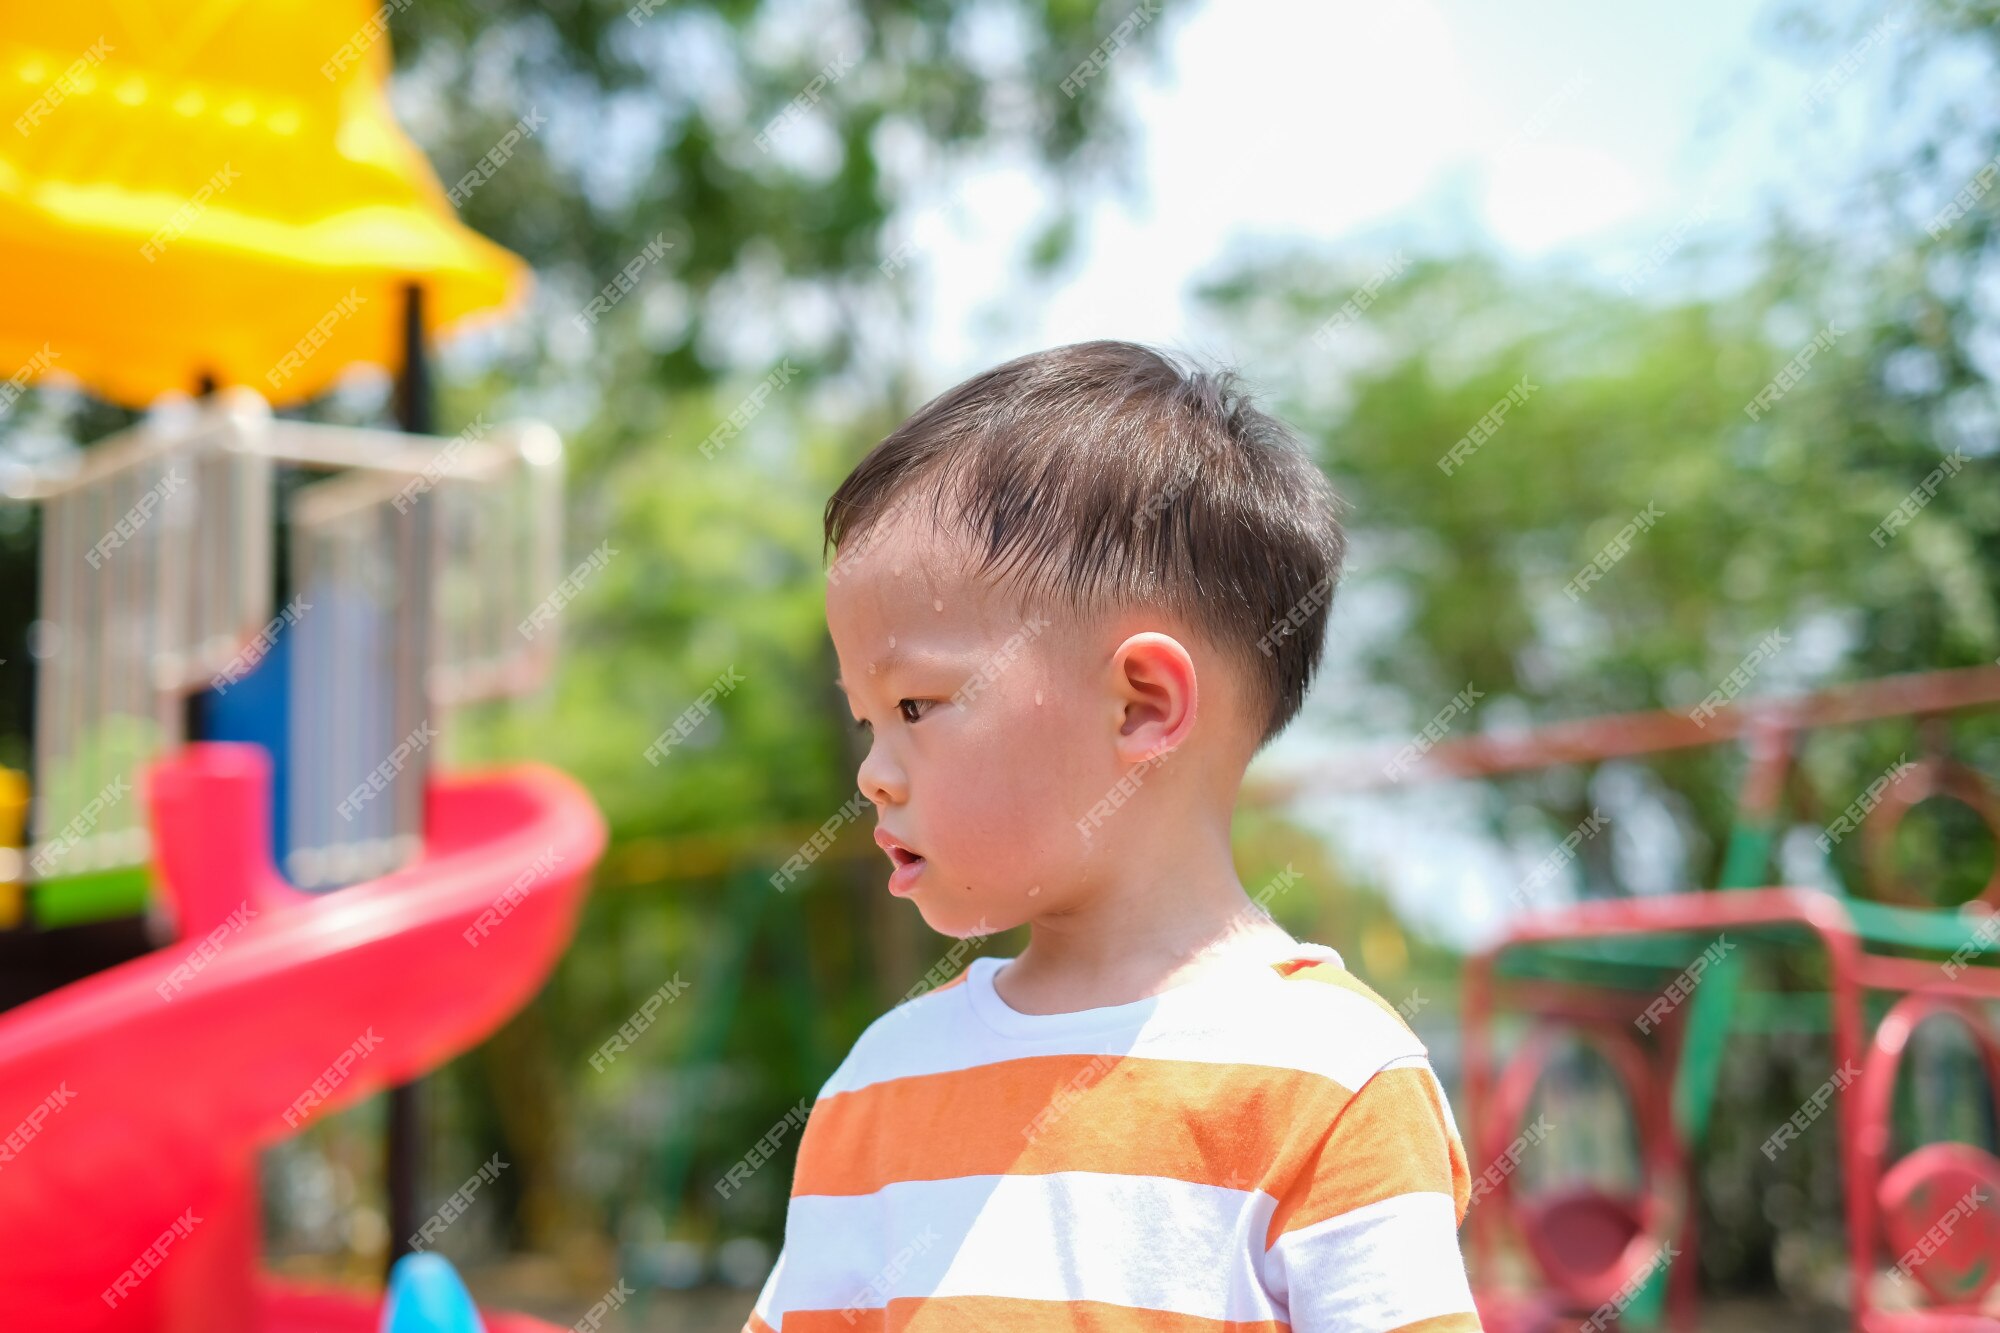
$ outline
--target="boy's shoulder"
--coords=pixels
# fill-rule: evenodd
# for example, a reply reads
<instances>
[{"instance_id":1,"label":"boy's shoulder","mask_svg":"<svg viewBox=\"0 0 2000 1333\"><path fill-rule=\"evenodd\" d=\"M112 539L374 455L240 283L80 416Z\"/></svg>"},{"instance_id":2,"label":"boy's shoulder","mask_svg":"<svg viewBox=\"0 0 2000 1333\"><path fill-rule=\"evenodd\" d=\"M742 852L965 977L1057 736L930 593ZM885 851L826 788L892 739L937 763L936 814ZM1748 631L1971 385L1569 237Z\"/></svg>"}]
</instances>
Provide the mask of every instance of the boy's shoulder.
<instances>
[{"instance_id":1,"label":"boy's shoulder","mask_svg":"<svg viewBox=\"0 0 2000 1333\"><path fill-rule=\"evenodd\" d=\"M1273 963L1273 970L1286 984L1278 988L1283 1019L1291 1024L1305 1049L1337 1061L1337 1079L1354 1092L1374 1073L1386 1067L1428 1062L1429 1051L1409 1020L1428 1003L1416 988L1401 1003L1393 1003L1347 968L1338 953L1321 946L1307 944L1298 956Z\"/></svg>"},{"instance_id":2,"label":"boy's shoulder","mask_svg":"<svg viewBox=\"0 0 2000 1333\"><path fill-rule=\"evenodd\" d=\"M1312 987L1326 987L1353 999L1347 1003L1359 1005L1379 1016L1371 1020L1371 1025L1402 1033L1413 1039L1417 1036L1410 1020L1429 1004L1420 989L1413 987L1408 996L1394 1004L1349 970L1337 953L1327 950L1323 953L1312 953L1274 964L1274 970L1285 980L1300 983L1307 995L1320 995Z\"/></svg>"}]
</instances>

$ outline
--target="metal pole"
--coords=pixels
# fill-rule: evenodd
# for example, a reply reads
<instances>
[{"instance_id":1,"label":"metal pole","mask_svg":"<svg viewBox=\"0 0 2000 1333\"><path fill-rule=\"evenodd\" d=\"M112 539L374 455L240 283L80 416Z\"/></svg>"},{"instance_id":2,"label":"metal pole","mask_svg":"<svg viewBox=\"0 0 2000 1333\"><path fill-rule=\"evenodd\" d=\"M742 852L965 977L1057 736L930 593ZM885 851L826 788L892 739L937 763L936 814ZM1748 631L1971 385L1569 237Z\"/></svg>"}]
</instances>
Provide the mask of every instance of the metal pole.
<instances>
[{"instance_id":1,"label":"metal pole","mask_svg":"<svg viewBox=\"0 0 2000 1333\"><path fill-rule=\"evenodd\" d=\"M187 741L207 740L209 733L207 710L210 702L204 691L197 689L186 689L181 694L179 702L182 738ZM212 372L204 371L197 376L195 398L204 411L214 408L216 393L219 387L218 380ZM198 618L192 623L199 623Z\"/></svg>"},{"instance_id":2,"label":"metal pole","mask_svg":"<svg viewBox=\"0 0 2000 1333\"><path fill-rule=\"evenodd\" d=\"M421 1075L389 1090L386 1160L389 1221L388 1266L411 1251L410 1240L418 1228L423 1164L424 1106ZM398 704L414 695L418 716L396 733L406 736L428 711L426 682L429 668L432 505L416 504L404 515L410 540L402 549L407 561L397 653L398 675L409 671L393 693ZM396 405L399 428L411 434L429 434L433 423L431 378L423 332L423 288L414 282L405 288L402 372L397 382ZM416 793L417 833L421 836L421 795L429 774L429 746L420 749L398 784Z\"/></svg>"}]
</instances>

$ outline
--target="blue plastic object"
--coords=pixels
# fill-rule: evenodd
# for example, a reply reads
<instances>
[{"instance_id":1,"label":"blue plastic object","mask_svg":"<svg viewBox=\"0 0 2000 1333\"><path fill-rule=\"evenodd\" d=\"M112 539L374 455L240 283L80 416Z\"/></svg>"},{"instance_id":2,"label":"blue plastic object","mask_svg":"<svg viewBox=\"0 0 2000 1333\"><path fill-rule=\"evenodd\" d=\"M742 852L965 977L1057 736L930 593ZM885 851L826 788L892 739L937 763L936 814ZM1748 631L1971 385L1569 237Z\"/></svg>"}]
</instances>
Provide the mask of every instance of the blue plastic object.
<instances>
[{"instance_id":1,"label":"blue plastic object","mask_svg":"<svg viewBox=\"0 0 2000 1333\"><path fill-rule=\"evenodd\" d=\"M277 866L285 867L291 846L288 781L291 768L289 724L292 636L290 625L279 622L272 644L263 657L237 679L195 695L195 735L190 739L254 742L272 755L270 801L273 850Z\"/></svg>"},{"instance_id":2,"label":"blue plastic object","mask_svg":"<svg viewBox=\"0 0 2000 1333\"><path fill-rule=\"evenodd\" d=\"M379 1333L487 1333L471 1297L450 1262L439 1254L422 1252L405 1255L392 1266Z\"/></svg>"}]
</instances>

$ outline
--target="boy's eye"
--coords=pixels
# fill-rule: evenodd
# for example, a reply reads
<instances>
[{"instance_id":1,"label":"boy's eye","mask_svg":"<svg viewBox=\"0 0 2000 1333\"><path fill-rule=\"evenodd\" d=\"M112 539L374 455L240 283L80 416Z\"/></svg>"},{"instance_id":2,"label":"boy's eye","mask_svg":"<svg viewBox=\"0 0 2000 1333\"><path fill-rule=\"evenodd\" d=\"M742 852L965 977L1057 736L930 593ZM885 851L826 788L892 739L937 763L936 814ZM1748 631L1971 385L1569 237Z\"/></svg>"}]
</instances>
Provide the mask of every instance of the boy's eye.
<instances>
[{"instance_id":1,"label":"boy's eye","mask_svg":"<svg viewBox=\"0 0 2000 1333\"><path fill-rule=\"evenodd\" d=\"M920 720L922 716L910 716L909 708L921 706L925 701L904 698L898 702L899 715L907 722L913 724ZM860 730L870 730L870 725L866 719L857 719L854 726Z\"/></svg>"}]
</instances>

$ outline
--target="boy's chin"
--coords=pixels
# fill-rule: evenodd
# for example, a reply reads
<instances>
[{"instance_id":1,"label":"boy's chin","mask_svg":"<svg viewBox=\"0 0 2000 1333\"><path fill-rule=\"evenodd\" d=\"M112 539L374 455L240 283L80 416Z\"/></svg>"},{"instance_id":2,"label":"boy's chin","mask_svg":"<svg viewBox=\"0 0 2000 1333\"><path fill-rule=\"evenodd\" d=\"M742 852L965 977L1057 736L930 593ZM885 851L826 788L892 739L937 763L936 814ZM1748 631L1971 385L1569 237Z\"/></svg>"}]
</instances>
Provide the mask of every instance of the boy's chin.
<instances>
[{"instance_id":1,"label":"boy's chin","mask_svg":"<svg viewBox=\"0 0 2000 1333\"><path fill-rule=\"evenodd\" d=\"M982 938L1012 927L1018 922L997 920L990 913L980 914L967 905L946 900L938 901L929 893L920 893L912 897L926 925L936 933L958 939Z\"/></svg>"}]
</instances>

